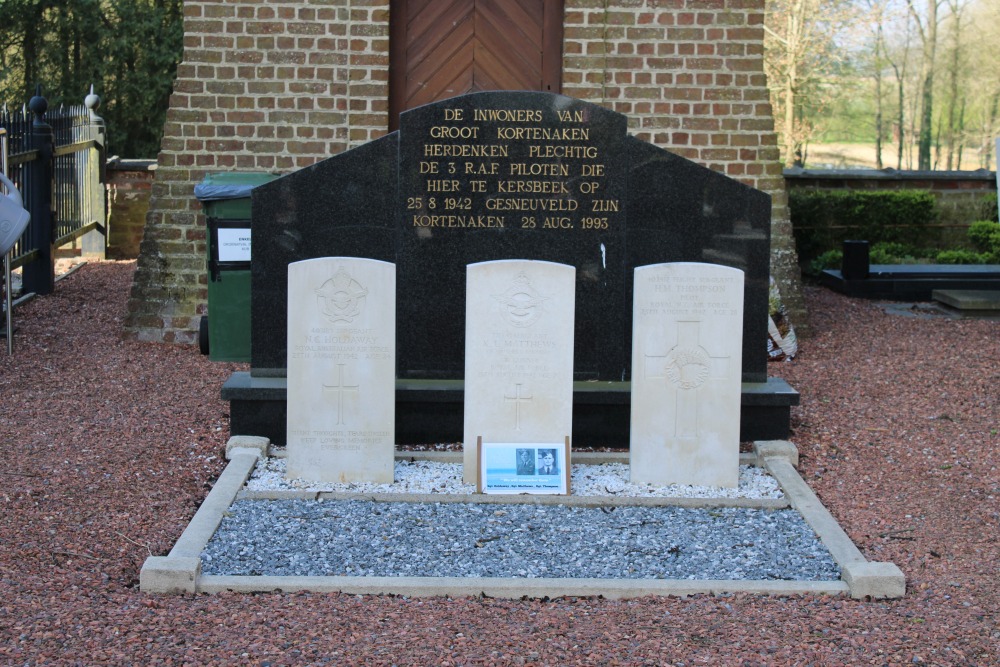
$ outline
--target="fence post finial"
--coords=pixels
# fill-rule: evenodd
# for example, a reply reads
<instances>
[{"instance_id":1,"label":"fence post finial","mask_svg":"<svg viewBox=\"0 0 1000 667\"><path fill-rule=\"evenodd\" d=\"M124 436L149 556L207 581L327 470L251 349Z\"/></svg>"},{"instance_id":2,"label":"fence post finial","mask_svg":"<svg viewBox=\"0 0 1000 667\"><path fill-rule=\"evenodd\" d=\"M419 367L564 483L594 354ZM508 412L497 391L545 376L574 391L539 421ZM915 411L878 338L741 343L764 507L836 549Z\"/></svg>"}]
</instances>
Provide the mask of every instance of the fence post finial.
<instances>
[{"instance_id":1,"label":"fence post finial","mask_svg":"<svg viewBox=\"0 0 1000 667\"><path fill-rule=\"evenodd\" d=\"M94 93L94 87L91 83L89 94L85 97L84 104L89 110L92 117L94 116L96 111L99 107L102 99Z\"/></svg>"},{"instance_id":2,"label":"fence post finial","mask_svg":"<svg viewBox=\"0 0 1000 667\"><path fill-rule=\"evenodd\" d=\"M48 102L42 94L42 89L41 84L37 84L35 95L29 100L28 107L35 115L35 124L43 123L43 117L48 108Z\"/></svg>"}]
</instances>

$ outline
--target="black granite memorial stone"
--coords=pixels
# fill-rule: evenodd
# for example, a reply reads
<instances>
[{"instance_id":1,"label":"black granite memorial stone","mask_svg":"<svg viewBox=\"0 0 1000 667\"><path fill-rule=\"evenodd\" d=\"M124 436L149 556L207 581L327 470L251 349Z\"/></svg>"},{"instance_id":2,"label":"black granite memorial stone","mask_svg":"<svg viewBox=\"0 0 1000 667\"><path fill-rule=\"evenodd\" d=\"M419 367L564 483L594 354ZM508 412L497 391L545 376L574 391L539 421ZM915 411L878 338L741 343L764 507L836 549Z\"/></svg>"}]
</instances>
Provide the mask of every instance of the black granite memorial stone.
<instances>
[{"instance_id":1,"label":"black granite memorial stone","mask_svg":"<svg viewBox=\"0 0 1000 667\"><path fill-rule=\"evenodd\" d=\"M726 265L744 271L743 374L743 382L764 382L767 378L767 357L765 347L759 342L767 338L771 201L768 195L685 159L629 136L629 189L627 212L626 294L631 295L635 267L665 262L702 262ZM631 322L629 318L627 340L631 341Z\"/></svg>"},{"instance_id":2,"label":"black granite memorial stone","mask_svg":"<svg viewBox=\"0 0 1000 667\"><path fill-rule=\"evenodd\" d=\"M624 148L626 117L579 100L542 93L489 92L464 96L414 109L402 115L399 129L401 237L398 298L399 320L415 325L401 330L397 342L400 378L461 378L464 370L465 297L466 265L477 262L505 259L545 260L576 266L576 312L574 373L577 380L622 379L626 354L625 331L624 253L626 176Z\"/></svg>"},{"instance_id":3,"label":"black granite memorial stone","mask_svg":"<svg viewBox=\"0 0 1000 667\"><path fill-rule=\"evenodd\" d=\"M537 259L576 266L574 444L627 444L633 269L646 264L677 261L716 263L744 270L743 382L742 440L787 437L789 408L799 397L787 384L767 377L766 333L768 309L770 199L766 194L628 135L626 116L580 100L538 92L485 92L461 96L404 112L399 131L256 188L252 195L252 349L250 375L236 373L222 392L232 403L232 432L265 435L280 445L284 440L284 381L287 353L287 267L290 262L325 256L355 256L394 262L397 268L397 442L448 441L461 438L466 265L498 259Z\"/></svg>"},{"instance_id":4,"label":"black granite memorial stone","mask_svg":"<svg viewBox=\"0 0 1000 667\"><path fill-rule=\"evenodd\" d=\"M251 374L260 377L285 377L287 361L287 268L290 263L313 258L333 256L354 256L396 262L398 233L397 192L397 136L392 134L257 187L252 191L251 306Z\"/></svg>"}]
</instances>

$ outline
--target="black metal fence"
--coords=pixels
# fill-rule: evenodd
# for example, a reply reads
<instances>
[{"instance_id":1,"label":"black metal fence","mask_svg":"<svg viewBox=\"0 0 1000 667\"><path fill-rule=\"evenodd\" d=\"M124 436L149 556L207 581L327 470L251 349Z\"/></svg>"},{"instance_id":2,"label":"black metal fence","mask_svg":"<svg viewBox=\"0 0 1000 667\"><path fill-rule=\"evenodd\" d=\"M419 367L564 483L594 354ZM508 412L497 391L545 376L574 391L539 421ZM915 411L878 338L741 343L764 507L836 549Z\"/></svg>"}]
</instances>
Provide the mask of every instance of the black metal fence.
<instances>
[{"instance_id":1,"label":"black metal fence","mask_svg":"<svg viewBox=\"0 0 1000 667\"><path fill-rule=\"evenodd\" d=\"M12 249L11 268L22 267L22 291L46 294L52 291L55 278L55 249L79 238L83 255L104 257L107 243L106 150L104 121L94 113L101 100L92 92L85 99L84 104L51 111L39 88L27 106L18 111L0 110L0 127L6 131L8 177L18 186L31 220L28 228Z\"/></svg>"}]
</instances>

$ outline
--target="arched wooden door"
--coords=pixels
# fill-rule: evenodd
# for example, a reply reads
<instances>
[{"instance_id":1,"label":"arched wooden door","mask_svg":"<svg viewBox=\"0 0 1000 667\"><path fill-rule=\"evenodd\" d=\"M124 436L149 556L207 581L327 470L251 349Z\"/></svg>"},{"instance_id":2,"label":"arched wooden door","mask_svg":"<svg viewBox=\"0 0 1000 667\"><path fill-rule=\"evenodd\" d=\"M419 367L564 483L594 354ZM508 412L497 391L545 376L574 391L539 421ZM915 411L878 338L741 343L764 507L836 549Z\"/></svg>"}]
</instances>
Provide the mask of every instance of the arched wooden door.
<instances>
[{"instance_id":1,"label":"arched wooden door","mask_svg":"<svg viewBox=\"0 0 1000 667\"><path fill-rule=\"evenodd\" d=\"M559 93L561 88L563 0L392 0L390 7L390 129L397 129L401 111L432 102L480 90L537 90Z\"/></svg>"}]
</instances>

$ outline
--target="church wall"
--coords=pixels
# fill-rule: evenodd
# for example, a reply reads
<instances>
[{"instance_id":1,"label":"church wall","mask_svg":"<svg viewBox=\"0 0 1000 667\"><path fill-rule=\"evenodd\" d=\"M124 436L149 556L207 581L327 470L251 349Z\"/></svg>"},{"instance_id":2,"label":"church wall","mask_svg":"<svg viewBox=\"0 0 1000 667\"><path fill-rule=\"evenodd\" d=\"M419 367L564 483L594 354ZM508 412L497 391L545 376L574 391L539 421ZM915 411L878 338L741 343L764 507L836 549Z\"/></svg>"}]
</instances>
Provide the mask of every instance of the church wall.
<instances>
[{"instance_id":1,"label":"church wall","mask_svg":"<svg viewBox=\"0 0 1000 667\"><path fill-rule=\"evenodd\" d=\"M388 131L389 0L186 0L185 5L185 50L172 95L126 322L127 335L144 340L193 344L207 295L205 222L193 189L209 173L239 171L287 173L381 136ZM562 92L627 114L632 134L770 193L775 201L772 264L794 316L801 311L794 254L763 66L763 0L565 0Z\"/></svg>"}]
</instances>

